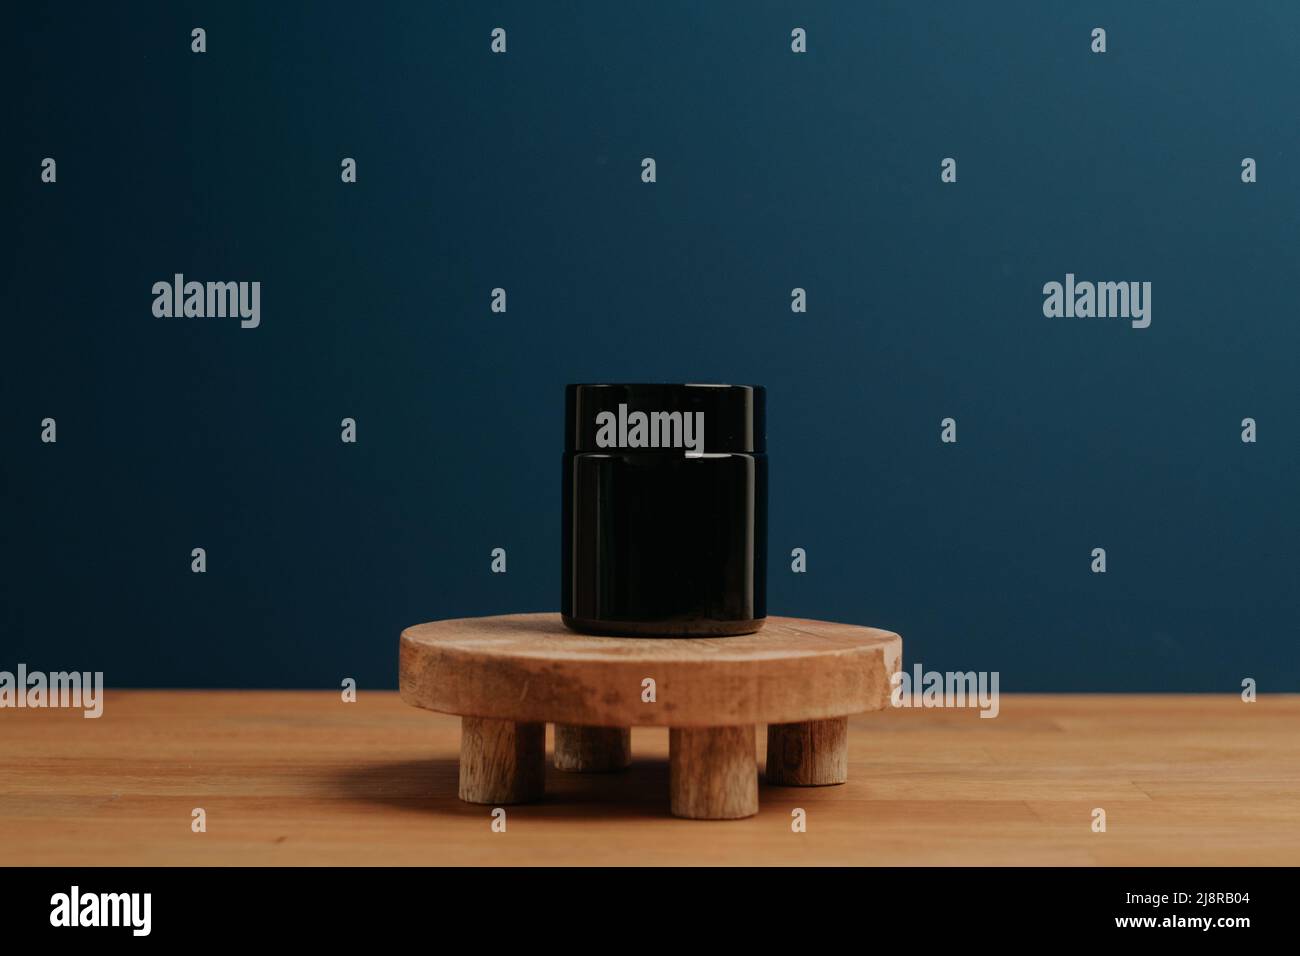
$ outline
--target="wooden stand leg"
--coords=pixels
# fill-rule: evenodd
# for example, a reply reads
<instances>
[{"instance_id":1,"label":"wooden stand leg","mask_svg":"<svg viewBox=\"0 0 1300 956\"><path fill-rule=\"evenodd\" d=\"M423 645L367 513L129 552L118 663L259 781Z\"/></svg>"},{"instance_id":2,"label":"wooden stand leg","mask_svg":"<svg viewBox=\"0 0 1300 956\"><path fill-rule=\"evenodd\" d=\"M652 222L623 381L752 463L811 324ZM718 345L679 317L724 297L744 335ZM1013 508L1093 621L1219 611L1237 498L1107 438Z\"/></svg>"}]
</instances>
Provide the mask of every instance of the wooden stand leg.
<instances>
[{"instance_id":1,"label":"wooden stand leg","mask_svg":"<svg viewBox=\"0 0 1300 956\"><path fill-rule=\"evenodd\" d=\"M540 799L544 792L545 758L545 725L541 723L517 723L512 721L462 716L459 774L459 796L462 801L480 804L503 804L524 803Z\"/></svg>"},{"instance_id":2,"label":"wooden stand leg","mask_svg":"<svg viewBox=\"0 0 1300 956\"><path fill-rule=\"evenodd\" d=\"M766 779L771 784L785 786L819 786L846 783L848 771L847 746L847 717L799 723L768 725Z\"/></svg>"},{"instance_id":3,"label":"wooden stand leg","mask_svg":"<svg viewBox=\"0 0 1300 956\"><path fill-rule=\"evenodd\" d=\"M675 816L696 819L736 819L754 815L758 809L758 797L755 728L751 726L704 728L670 728L670 777L671 811Z\"/></svg>"},{"instance_id":4,"label":"wooden stand leg","mask_svg":"<svg viewBox=\"0 0 1300 956\"><path fill-rule=\"evenodd\" d=\"M555 724L554 765L558 770L572 772L612 772L624 769L629 765L631 757L631 729L626 727L599 727Z\"/></svg>"}]
</instances>

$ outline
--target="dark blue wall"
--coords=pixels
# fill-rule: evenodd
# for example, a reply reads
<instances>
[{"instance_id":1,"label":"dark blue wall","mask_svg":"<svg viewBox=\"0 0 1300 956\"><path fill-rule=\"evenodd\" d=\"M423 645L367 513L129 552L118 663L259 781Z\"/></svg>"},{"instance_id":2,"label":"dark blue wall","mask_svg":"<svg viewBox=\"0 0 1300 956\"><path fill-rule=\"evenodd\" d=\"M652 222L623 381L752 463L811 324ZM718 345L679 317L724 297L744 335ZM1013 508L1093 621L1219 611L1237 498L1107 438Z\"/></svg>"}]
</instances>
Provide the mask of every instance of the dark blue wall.
<instances>
[{"instance_id":1,"label":"dark blue wall","mask_svg":"<svg viewBox=\"0 0 1300 956\"><path fill-rule=\"evenodd\" d=\"M426 619L556 607L562 384L590 380L738 381L768 385L773 612L885 625L904 634L907 659L940 669L1001 670L1003 690L1236 690L1250 676L1265 690L1298 690L1298 345L1300 5L1279 3L900 3L404 4L27 5L9 17L0 176L6 231L0 432L4 554L0 668L103 669L109 685L252 686L394 686L398 629ZM262 323L153 317L151 283L173 275L262 281ZM1043 317L1042 285L1070 272L1083 279L1152 281L1152 324ZM358 159L359 183L340 183L341 157ZM489 573L489 552L508 548L508 574ZM358 444L339 442L342 417L358 419ZM790 53L792 27L808 29L809 53ZM809 313L790 313L792 287L808 289ZM489 53L494 26L508 29L508 54ZM191 27L207 28L208 53L190 53ZM1092 27L1108 29L1108 53L1089 52ZM488 312L494 286L508 289L508 313ZM807 548L808 574L791 574L788 553ZM958 420L958 444L938 441L943 417ZM38 181L44 156L58 159L57 184ZM940 183L940 160L958 159L958 183ZM190 573L190 550L207 549L208 573ZM657 159L658 183L640 182L642 157ZM57 418L58 444L40 443L44 417ZM1092 548L1107 549L1108 573L1090 573ZM1245 156L1258 160L1259 183L1240 182ZM1258 420L1258 443L1239 440L1245 416Z\"/></svg>"}]
</instances>

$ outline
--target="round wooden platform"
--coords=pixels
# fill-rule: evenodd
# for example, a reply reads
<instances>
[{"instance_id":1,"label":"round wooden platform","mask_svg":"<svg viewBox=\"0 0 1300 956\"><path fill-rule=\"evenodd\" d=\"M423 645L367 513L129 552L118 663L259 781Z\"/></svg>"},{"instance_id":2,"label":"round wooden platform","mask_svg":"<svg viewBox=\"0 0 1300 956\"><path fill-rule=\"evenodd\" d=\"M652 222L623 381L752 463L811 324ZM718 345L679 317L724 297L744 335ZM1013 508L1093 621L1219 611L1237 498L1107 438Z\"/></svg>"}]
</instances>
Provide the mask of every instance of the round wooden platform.
<instances>
[{"instance_id":1,"label":"round wooden platform","mask_svg":"<svg viewBox=\"0 0 1300 956\"><path fill-rule=\"evenodd\" d=\"M522 802L540 797L544 775L544 724L556 723L556 768L581 772L618 770L628 763L630 726L670 727L672 810L681 817L723 818L746 816L758 810L754 736L755 725L768 725L768 780L785 786L842 783L847 776L846 715L881 709L890 700L890 678L901 665L901 638L895 633L853 625L774 617L756 634L713 638L637 638L578 635L564 627L557 614L541 613L440 621L410 627L401 634L399 680L402 698L411 705L462 716L461 798L482 803Z\"/></svg>"}]
</instances>

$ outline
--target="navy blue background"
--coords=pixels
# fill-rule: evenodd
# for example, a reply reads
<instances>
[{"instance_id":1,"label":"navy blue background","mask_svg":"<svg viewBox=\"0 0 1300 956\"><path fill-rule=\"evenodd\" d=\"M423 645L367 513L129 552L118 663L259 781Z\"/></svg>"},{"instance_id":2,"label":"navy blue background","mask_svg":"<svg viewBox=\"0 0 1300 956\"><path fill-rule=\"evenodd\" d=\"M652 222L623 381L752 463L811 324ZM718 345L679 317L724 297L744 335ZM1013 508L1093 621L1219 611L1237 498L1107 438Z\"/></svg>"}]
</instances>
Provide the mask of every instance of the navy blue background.
<instances>
[{"instance_id":1,"label":"navy blue background","mask_svg":"<svg viewBox=\"0 0 1300 956\"><path fill-rule=\"evenodd\" d=\"M860 4L364 4L24 5L5 43L3 346L0 350L4 568L0 597L0 668L103 670L110 686L395 686L397 632L419 620L557 607L563 384L607 380L738 381L769 387L771 612L875 624L902 632L909 665L1001 671L1003 690L1236 690L1248 675L1264 690L1297 690L1297 475L1300 7L1293 3L899 3ZM1042 285L1071 271L1081 279L1152 281L1152 323L1044 318ZM263 322L153 318L151 285L178 272L197 280L261 280ZM58 184L39 182L42 157L58 159ZM339 182L343 156L358 159L358 184ZM208 53L190 53L191 27L208 29ZM342 417L357 418L359 443L339 442ZM958 420L958 444L938 441L943 416ZM792 27L808 29L808 54L790 53ZM808 314L790 313L792 287L808 289ZM489 53L494 26L508 29L508 54ZM1107 28L1109 53L1090 53L1092 27ZM1259 183L1240 183L1244 156L1259 160ZM58 419L58 444L39 442L43 417ZM207 548L208 573L190 573L191 548ZM494 286L508 289L508 313L489 313ZM958 159L958 183L940 183L940 160ZM1258 419L1258 444L1239 441L1244 416ZM808 573L789 572L794 546L808 549ZM1092 548L1107 549L1108 574L1090 573ZM488 570L496 546L508 548L508 574ZM658 183L640 182L642 157L658 160Z\"/></svg>"}]
</instances>

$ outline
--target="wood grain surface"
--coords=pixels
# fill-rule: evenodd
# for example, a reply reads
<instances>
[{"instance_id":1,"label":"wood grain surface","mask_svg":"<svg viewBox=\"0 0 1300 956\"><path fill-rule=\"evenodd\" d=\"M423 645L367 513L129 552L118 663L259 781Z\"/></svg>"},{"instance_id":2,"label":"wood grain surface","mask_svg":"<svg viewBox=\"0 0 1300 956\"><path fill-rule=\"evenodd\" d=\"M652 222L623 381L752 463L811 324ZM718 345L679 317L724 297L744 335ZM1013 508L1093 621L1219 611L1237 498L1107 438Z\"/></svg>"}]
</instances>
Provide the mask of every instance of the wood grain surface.
<instances>
[{"instance_id":1,"label":"wood grain surface","mask_svg":"<svg viewBox=\"0 0 1300 956\"><path fill-rule=\"evenodd\" d=\"M520 723L473 717L463 717L461 723L458 794L461 800L479 804L515 804L531 802L541 797L544 791L546 726L539 723Z\"/></svg>"},{"instance_id":2,"label":"wood grain surface","mask_svg":"<svg viewBox=\"0 0 1300 956\"><path fill-rule=\"evenodd\" d=\"M631 733L628 727L591 727L576 725L554 724L553 763L557 770L579 773L619 772L629 765L631 757Z\"/></svg>"},{"instance_id":3,"label":"wood grain surface","mask_svg":"<svg viewBox=\"0 0 1300 956\"><path fill-rule=\"evenodd\" d=\"M849 719L850 780L843 786L807 789L773 787L760 780L760 809L750 819L710 822L672 818L668 802L668 730L635 728L632 766L620 775L569 774L547 766L545 800L507 809L507 832L492 833L491 809L457 799L460 720L408 707L394 693L360 690L357 703L343 703L338 692L107 692L104 717L91 721L69 710L0 710L0 864L649 864L1069 864L1299 864L1300 856L1300 696L1263 696L1252 705L1224 696L1003 696L997 719L980 719L975 711L889 710ZM807 810L807 833L790 832L793 808ZM191 810L207 811L207 833L191 833ZM1107 833L1091 832L1091 812L1106 809ZM760 768L767 736L755 732Z\"/></svg>"},{"instance_id":4,"label":"wood grain surface","mask_svg":"<svg viewBox=\"0 0 1300 956\"><path fill-rule=\"evenodd\" d=\"M758 812L758 780L754 726L710 728L672 728L669 735L670 767L670 809L675 816L706 820L728 820L749 817Z\"/></svg>"},{"instance_id":5,"label":"wood grain surface","mask_svg":"<svg viewBox=\"0 0 1300 956\"><path fill-rule=\"evenodd\" d=\"M413 626L400 635L400 692L407 703L445 713L525 721L546 721L580 725L706 727L783 723L843 716L882 709L890 698L889 676L898 669L902 642L898 635L874 628L773 616L759 633L729 637L658 639L578 635L563 627L558 614L539 613L448 620ZM645 678L654 679L656 702L647 704L642 695Z\"/></svg>"},{"instance_id":6,"label":"wood grain surface","mask_svg":"<svg viewBox=\"0 0 1300 956\"><path fill-rule=\"evenodd\" d=\"M767 728L767 740L766 779L769 784L787 786L821 786L841 784L847 781L849 773L847 746L848 730L846 717L792 724L770 724Z\"/></svg>"}]
</instances>

